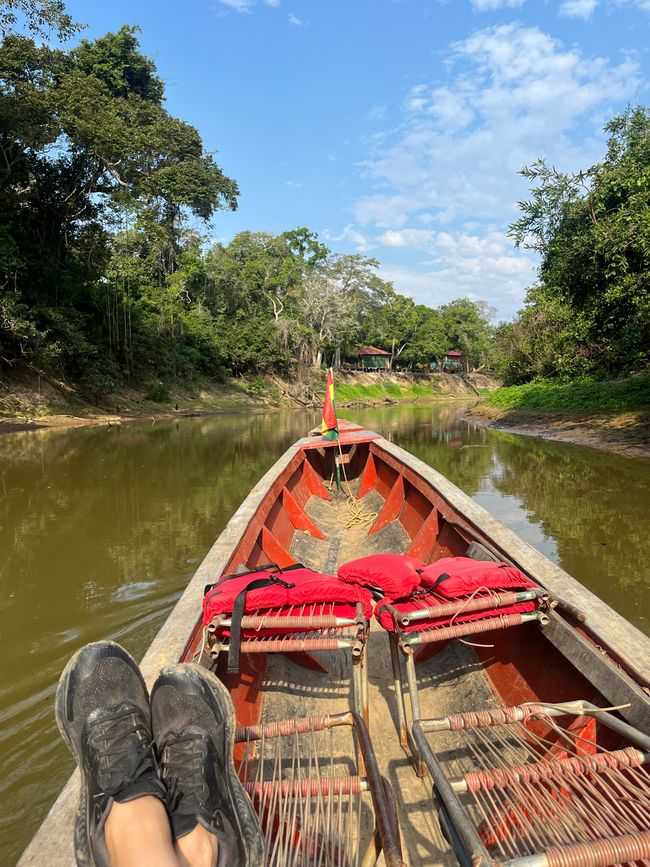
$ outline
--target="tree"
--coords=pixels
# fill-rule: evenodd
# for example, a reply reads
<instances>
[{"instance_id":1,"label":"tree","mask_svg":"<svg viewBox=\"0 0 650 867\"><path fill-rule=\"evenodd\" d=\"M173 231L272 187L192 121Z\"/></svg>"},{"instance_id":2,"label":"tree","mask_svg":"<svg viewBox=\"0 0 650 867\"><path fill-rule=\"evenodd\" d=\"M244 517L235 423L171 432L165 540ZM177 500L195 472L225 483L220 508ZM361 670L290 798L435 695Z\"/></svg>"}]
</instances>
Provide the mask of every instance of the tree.
<instances>
[{"instance_id":1,"label":"tree","mask_svg":"<svg viewBox=\"0 0 650 867\"><path fill-rule=\"evenodd\" d=\"M566 379L592 372L596 350L585 338L585 321L564 301L541 285L535 285L528 290L524 307L512 322L503 323L495 329L494 339L488 351L489 367L507 384L519 384L537 377L543 378L548 377Z\"/></svg>"},{"instance_id":2,"label":"tree","mask_svg":"<svg viewBox=\"0 0 650 867\"><path fill-rule=\"evenodd\" d=\"M357 254L331 255L308 274L303 284L297 311L297 320L306 327L305 337L311 344L312 365L320 366L325 348L330 344L339 364L342 346L359 336L365 311L371 304L374 295L386 290L387 284L376 275L377 261Z\"/></svg>"},{"instance_id":3,"label":"tree","mask_svg":"<svg viewBox=\"0 0 650 867\"><path fill-rule=\"evenodd\" d=\"M541 254L540 279L548 291L570 307L585 325L583 338L599 348L595 369L611 372L642 367L649 359L650 335L650 114L646 108L638 106L611 120L605 128L609 135L607 154L601 162L575 175L562 174L541 161L521 173L535 183L530 201L520 203L521 217L509 228L516 244L538 250Z\"/></svg>"},{"instance_id":4,"label":"tree","mask_svg":"<svg viewBox=\"0 0 650 867\"><path fill-rule=\"evenodd\" d=\"M461 351L467 369L485 364L486 355L492 336L492 330L490 324L490 309L482 302L474 302L467 298L463 298L452 301L440 308L443 328L448 342L447 349L457 349Z\"/></svg>"},{"instance_id":5,"label":"tree","mask_svg":"<svg viewBox=\"0 0 650 867\"><path fill-rule=\"evenodd\" d=\"M149 251L158 250L158 283L163 304L168 279L180 266L184 220L191 218L206 221L220 208L236 208L237 184L225 176L210 154L205 152L197 130L170 115L162 106L163 87L152 62L140 53L135 29L127 27L93 42L85 41L68 53L17 35L8 35L0 47L0 243L0 353L6 359L41 359L44 342L49 346L48 363L57 363L62 371L106 384L101 361L106 343L105 292L100 281L108 266L110 225L145 233Z\"/></svg>"},{"instance_id":6,"label":"tree","mask_svg":"<svg viewBox=\"0 0 650 867\"><path fill-rule=\"evenodd\" d=\"M3 0L0 4L0 31L4 37L14 31L20 23L21 19L25 21L28 30L40 36L46 36L50 31L54 32L59 39L64 40L70 37L80 30L81 26L73 22L71 16L65 12L65 6L62 0Z\"/></svg>"}]
</instances>

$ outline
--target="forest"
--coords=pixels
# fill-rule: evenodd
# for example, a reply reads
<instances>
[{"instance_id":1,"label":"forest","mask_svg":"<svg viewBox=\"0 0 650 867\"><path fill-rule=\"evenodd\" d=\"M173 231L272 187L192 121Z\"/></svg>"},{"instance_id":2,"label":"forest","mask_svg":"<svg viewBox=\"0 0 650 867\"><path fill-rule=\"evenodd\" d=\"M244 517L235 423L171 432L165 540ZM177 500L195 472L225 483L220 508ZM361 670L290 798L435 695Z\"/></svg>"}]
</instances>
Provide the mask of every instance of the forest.
<instances>
[{"instance_id":1,"label":"forest","mask_svg":"<svg viewBox=\"0 0 650 867\"><path fill-rule=\"evenodd\" d=\"M206 245L210 221L218 211L237 208L238 188L206 151L197 130L166 112L163 85L152 62L140 53L136 29L128 27L65 51L13 30L8 21L0 51L0 146L4 159L0 161L0 356L4 365L22 364L65 377L98 395L118 388L123 383L186 381L198 376L219 377L338 362L362 344L375 344L391 352L392 362L407 366L428 363L454 346L462 351L470 365L484 364L491 331L486 307L463 298L435 309L415 303L378 276L376 259L333 253L307 228L290 229L278 235L244 231L226 245ZM67 36L75 25L50 3L30 7L56 16L48 21L32 16L31 26L38 31L48 24Z\"/></svg>"},{"instance_id":2,"label":"forest","mask_svg":"<svg viewBox=\"0 0 650 867\"><path fill-rule=\"evenodd\" d=\"M70 49L59 47L80 31L58 0L12 0L0 3L0 330L0 369L23 367L65 379L94 396L114 391L126 384L179 383L274 371L281 375L354 357L357 346L371 344L389 352L391 367L421 369L453 348L461 351L467 367L492 371L510 385L543 378L615 377L647 368L650 343L650 115L644 107L632 107L606 125L609 141L603 161L574 175L564 174L540 160L521 172L532 183L531 200L519 203L520 216L509 229L515 244L540 254L539 281L527 291L524 307L512 322L492 325L493 311L483 302L463 298L437 306L418 304L381 278L376 259L332 251L307 227L289 228L278 235L245 230L226 244L209 244L211 222L218 212L237 209L239 188L206 150L198 130L167 112L163 83L152 60L141 54L136 28L126 26L93 41L81 39ZM444 287L431 285L431 300L444 296Z\"/></svg>"}]
</instances>

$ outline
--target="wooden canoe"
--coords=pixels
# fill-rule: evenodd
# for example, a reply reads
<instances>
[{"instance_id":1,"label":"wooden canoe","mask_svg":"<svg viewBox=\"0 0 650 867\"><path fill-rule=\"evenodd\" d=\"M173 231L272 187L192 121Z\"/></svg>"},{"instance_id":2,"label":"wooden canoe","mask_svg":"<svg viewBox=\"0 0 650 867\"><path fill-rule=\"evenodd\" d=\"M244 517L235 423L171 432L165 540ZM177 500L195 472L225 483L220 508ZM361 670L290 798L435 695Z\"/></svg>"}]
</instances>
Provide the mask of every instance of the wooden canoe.
<instances>
[{"instance_id":1,"label":"wooden canoe","mask_svg":"<svg viewBox=\"0 0 650 867\"><path fill-rule=\"evenodd\" d=\"M200 652L204 637L199 616L205 586L223 574L272 562L284 567L298 561L320 571L333 572L343 562L374 552L410 553L429 563L443 556L465 556L472 543L517 567L554 599L543 618L534 624L491 631L470 645L444 641L415 658L421 719L438 720L484 708L494 709L583 701L590 706L615 707L616 730L593 724L589 738L602 738L607 749L619 746L626 727L650 735L650 641L610 607L471 500L434 469L376 433L343 421L338 445L313 434L298 441L285 452L248 495L208 553L142 660L141 668L150 686L165 663L190 660ZM388 779L394 793L404 861L413 864L454 863L463 843L448 826L442 834L428 777L418 777L400 745L395 686L386 634L373 623L366 652L369 666L369 730L381 773ZM240 726L253 726L281 719L303 719L310 715L344 714L349 710L348 672L340 654L326 652L312 656L258 654L235 675L222 675L232 694ZM77 800L78 778L73 774L18 864L73 865L72 829ZM348 482L351 498L337 494L333 484L337 460ZM608 850L590 860L589 851L574 863L608 863ZM445 801L441 809L447 823L455 805ZM360 503L362 522L347 520L357 507ZM486 848L469 858L480 865ZM440 727L439 722L423 725L427 733ZM555 799L564 809L565 789ZM490 853L490 864L506 860ZM440 753L457 748L443 742ZM440 793L446 780L435 778ZM543 857L529 864L549 864ZM424 736L418 723L419 743Z\"/></svg>"}]
</instances>

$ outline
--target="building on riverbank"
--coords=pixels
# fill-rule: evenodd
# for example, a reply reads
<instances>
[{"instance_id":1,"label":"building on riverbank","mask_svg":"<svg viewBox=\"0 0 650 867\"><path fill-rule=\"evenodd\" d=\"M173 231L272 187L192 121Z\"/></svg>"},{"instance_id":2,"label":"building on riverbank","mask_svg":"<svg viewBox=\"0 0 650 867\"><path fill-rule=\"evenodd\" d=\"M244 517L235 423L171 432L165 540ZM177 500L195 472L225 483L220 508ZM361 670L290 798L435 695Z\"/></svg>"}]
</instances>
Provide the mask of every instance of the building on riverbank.
<instances>
[{"instance_id":1,"label":"building on riverbank","mask_svg":"<svg viewBox=\"0 0 650 867\"><path fill-rule=\"evenodd\" d=\"M390 364L391 354L384 350L371 346L365 346L358 349L357 354L359 361L359 365L362 370L390 370Z\"/></svg>"}]
</instances>

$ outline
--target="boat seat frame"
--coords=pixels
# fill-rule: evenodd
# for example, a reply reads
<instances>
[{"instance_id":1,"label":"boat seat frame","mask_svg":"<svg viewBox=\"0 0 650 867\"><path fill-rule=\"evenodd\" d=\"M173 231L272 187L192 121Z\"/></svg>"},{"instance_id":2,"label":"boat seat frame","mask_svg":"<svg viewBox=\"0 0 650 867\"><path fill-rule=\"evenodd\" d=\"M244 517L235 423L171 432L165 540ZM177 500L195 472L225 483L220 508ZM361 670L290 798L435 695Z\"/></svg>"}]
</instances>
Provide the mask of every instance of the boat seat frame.
<instances>
[{"instance_id":1,"label":"boat seat frame","mask_svg":"<svg viewBox=\"0 0 650 867\"><path fill-rule=\"evenodd\" d=\"M413 724L413 740L432 781L432 800L437 806L441 825L461 864L473 867L493 867L498 864L507 867L548 867L553 864L564 863L606 865L650 859L650 829L603 838L596 837L579 841L569 845L549 847L535 853L505 860L489 853L457 792L467 791L463 778L449 778L426 734L463 728L472 729L480 726L499 725L511 725L541 713L546 717L576 716L590 716L625 739L647 760L650 749L650 737L622 720L586 701L578 701L553 704L538 703L509 708L491 708L434 719L416 719ZM597 754L605 767L608 758L616 756L615 752L604 751ZM621 853L627 850L635 853L634 857L620 858ZM542 758L540 768L550 767ZM492 773L498 779L499 770L495 769ZM523 764L521 768L536 767Z\"/></svg>"},{"instance_id":2,"label":"boat seat frame","mask_svg":"<svg viewBox=\"0 0 650 867\"><path fill-rule=\"evenodd\" d=\"M303 808L294 810L294 815L309 813L310 799L317 798L328 799L327 814L336 809L334 802L340 792L349 791L351 785L359 792L369 792L374 816L374 831L356 862L362 867L372 867L383 853L383 863L388 867L406 867L403 860L396 806L391 784L381 775L366 723L356 711L237 727L234 740L236 745L246 745L238 764L239 774L250 795L260 798L262 809L268 808L268 801L278 797L300 798ZM349 728L355 745L356 775L348 777L319 776L318 770L304 754L299 778L295 779L285 763L300 753L295 742L299 736L314 737L318 733L334 728ZM284 758L279 762L273 761L272 780L263 779L266 762L263 744L283 738L287 743L280 746L279 752ZM255 779L249 778L249 761L262 761L261 771L253 771ZM264 828L267 865L269 844L273 833ZM257 742L261 744L260 757L248 754ZM304 776L305 762L309 773L309 777ZM296 832L295 827L290 830L293 836ZM346 859L340 863L353 863Z\"/></svg>"},{"instance_id":3,"label":"boat seat frame","mask_svg":"<svg viewBox=\"0 0 650 867\"><path fill-rule=\"evenodd\" d=\"M436 618L431 616L438 607L424 606L422 611L406 613L399 608L399 603L386 603L384 607L392 616L394 631L386 630L389 642L397 707L400 744L411 760L418 775L423 776L426 771L412 734L404 696L407 691L409 698L411 723L421 718L416 668L415 651L419 647L491 631L531 623L548 624L548 610L555 604L544 590L536 588L519 593L491 591L481 597L474 597L472 608L466 609L467 601L462 599L445 607L457 606L459 614L461 610L481 611L485 616L461 623L436 626ZM510 614L499 614L499 609L536 598L539 607L535 611ZM408 632L404 630L404 625L422 620L422 628ZM420 617L423 611L426 618Z\"/></svg>"},{"instance_id":4,"label":"boat seat frame","mask_svg":"<svg viewBox=\"0 0 650 867\"><path fill-rule=\"evenodd\" d=\"M295 605L271 610L259 610L243 616L241 621L242 635L239 654L281 653L288 654L308 654L320 651L350 652L352 665L351 688L351 705L354 712L358 713L367 725L369 721L368 680L366 648L370 626L361 603L356 603L354 617L335 616L336 603L315 603L299 605L302 613L295 615ZM221 654L228 655L231 620L229 614L214 619L204 630L197 661L208 668L215 669ZM251 629L255 631L255 638L249 638Z\"/></svg>"}]
</instances>

